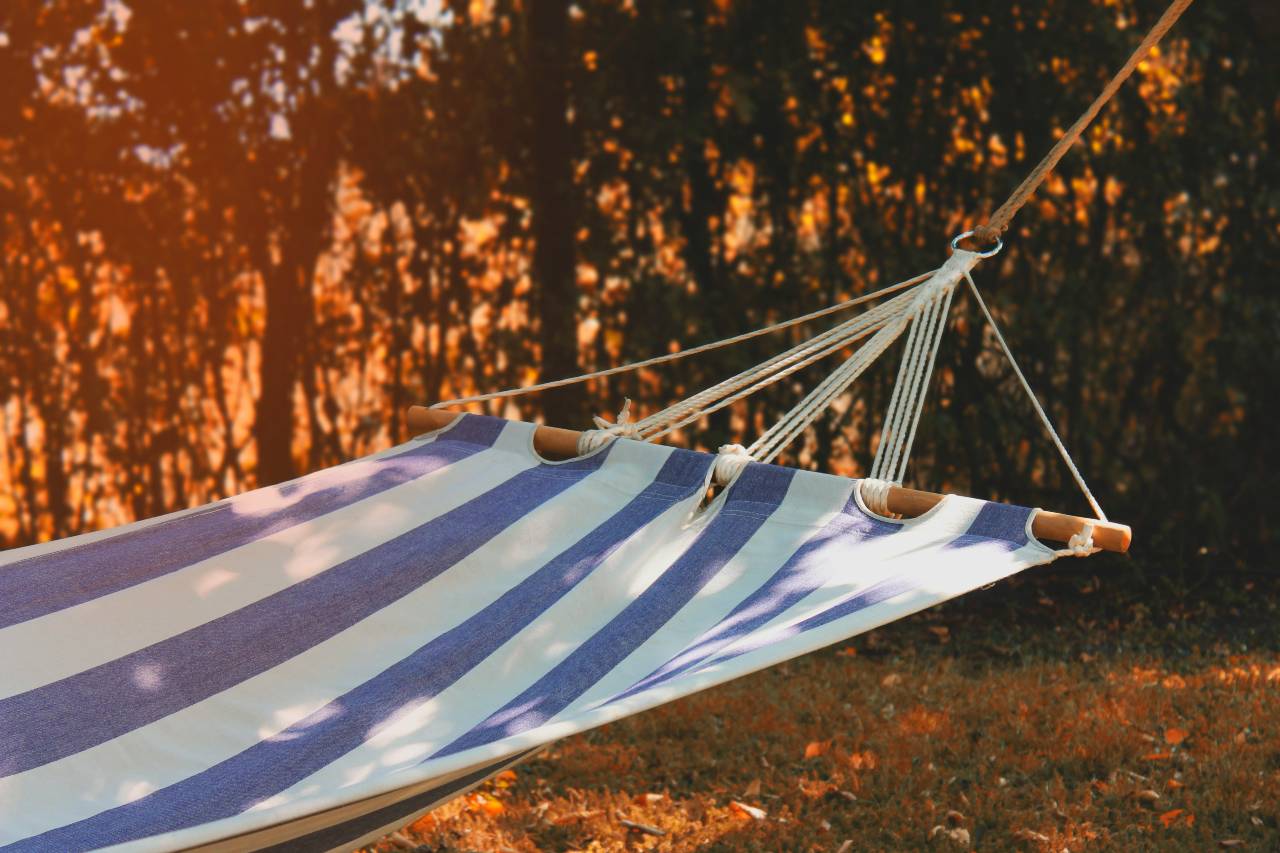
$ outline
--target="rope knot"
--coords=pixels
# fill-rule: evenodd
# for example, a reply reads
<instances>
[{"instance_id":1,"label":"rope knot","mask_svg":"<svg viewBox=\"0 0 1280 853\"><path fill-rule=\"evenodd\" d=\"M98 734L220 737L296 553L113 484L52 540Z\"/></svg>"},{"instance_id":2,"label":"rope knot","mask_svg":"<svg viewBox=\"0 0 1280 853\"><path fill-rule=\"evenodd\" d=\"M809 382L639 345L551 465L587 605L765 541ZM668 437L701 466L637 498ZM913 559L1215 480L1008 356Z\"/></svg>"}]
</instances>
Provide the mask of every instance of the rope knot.
<instances>
[{"instance_id":1,"label":"rope knot","mask_svg":"<svg viewBox=\"0 0 1280 853\"><path fill-rule=\"evenodd\" d=\"M1092 537L1094 525L1087 522L1080 531L1071 536L1065 549L1059 550L1059 554L1066 556L1086 557L1101 550L1095 546Z\"/></svg>"},{"instance_id":2,"label":"rope knot","mask_svg":"<svg viewBox=\"0 0 1280 853\"><path fill-rule=\"evenodd\" d=\"M636 438L639 433L638 424L631 421L631 398L624 398L624 404L613 423L598 415L592 418L597 427L612 435L629 438Z\"/></svg>"},{"instance_id":3,"label":"rope knot","mask_svg":"<svg viewBox=\"0 0 1280 853\"><path fill-rule=\"evenodd\" d=\"M719 447L713 469L712 481L719 485L725 485L734 479L747 465L755 460L741 444L726 444Z\"/></svg>"},{"instance_id":4,"label":"rope knot","mask_svg":"<svg viewBox=\"0 0 1280 853\"><path fill-rule=\"evenodd\" d=\"M631 421L631 398L624 398L624 404L613 423L600 416L594 416L593 421L598 428L594 430L588 430L581 433L577 447L579 455L591 453L612 439L619 437L638 439L640 433L638 424Z\"/></svg>"}]
</instances>

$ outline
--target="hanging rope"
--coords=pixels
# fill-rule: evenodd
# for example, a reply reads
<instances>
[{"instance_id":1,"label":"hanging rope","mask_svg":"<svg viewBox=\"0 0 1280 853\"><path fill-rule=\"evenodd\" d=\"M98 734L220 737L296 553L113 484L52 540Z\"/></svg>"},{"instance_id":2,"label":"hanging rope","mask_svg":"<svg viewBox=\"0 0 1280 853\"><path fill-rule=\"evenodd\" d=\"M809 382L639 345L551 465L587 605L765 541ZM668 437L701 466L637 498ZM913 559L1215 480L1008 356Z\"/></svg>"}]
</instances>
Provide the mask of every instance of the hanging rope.
<instances>
[{"instance_id":1,"label":"hanging rope","mask_svg":"<svg viewBox=\"0 0 1280 853\"><path fill-rule=\"evenodd\" d=\"M1079 140L1083 132L1150 51L1157 44L1189 6L1193 0L1174 0L1124 64L1085 111L999 208L992 215L986 224L974 229L974 237L980 241L990 243L1006 231L1011 220L1026 203L1069 149Z\"/></svg>"},{"instance_id":2,"label":"hanging rope","mask_svg":"<svg viewBox=\"0 0 1280 853\"><path fill-rule=\"evenodd\" d=\"M968 286L1020 383L1026 393L1042 423L1087 501L1100 521L1107 521L1107 517L1089 487L1021 370L976 285L971 276L966 271L965 276Z\"/></svg>"},{"instance_id":3,"label":"hanging rope","mask_svg":"<svg viewBox=\"0 0 1280 853\"><path fill-rule=\"evenodd\" d=\"M881 289L793 318L734 336L676 352L596 371L522 387L446 400L432 404L430 408L441 408L512 397L557 388L667 363L724 347L821 318L911 287L933 275L930 271L896 283Z\"/></svg>"},{"instance_id":4,"label":"hanging rope","mask_svg":"<svg viewBox=\"0 0 1280 853\"><path fill-rule=\"evenodd\" d=\"M869 338L748 449L733 444L722 448L717 464L738 471L752 459L768 462L805 429L898 338L907 333L903 359L883 425L881 439L864 495L871 495L873 511L887 513L884 495L904 478L955 287L963 276L1035 411L1095 514L1104 522L1107 518L1024 376L969 272L978 261L999 251L1003 231L1141 61L1180 17L1193 0L1175 0L1093 102L991 217L987 223L952 240L953 256L939 269L818 311L691 349L581 375L528 386L437 403L433 408L504 398L559 387L666 363L778 331L920 284L913 292L899 295L772 358L636 422L630 421L630 400L613 424L597 418L598 429L584 432L578 444L580 453L620 436L652 441L787 377L818 360ZM1096 550L1089 529L1072 538L1068 552L1081 556ZM996 246L982 254L958 249L957 242L969 236Z\"/></svg>"}]
</instances>

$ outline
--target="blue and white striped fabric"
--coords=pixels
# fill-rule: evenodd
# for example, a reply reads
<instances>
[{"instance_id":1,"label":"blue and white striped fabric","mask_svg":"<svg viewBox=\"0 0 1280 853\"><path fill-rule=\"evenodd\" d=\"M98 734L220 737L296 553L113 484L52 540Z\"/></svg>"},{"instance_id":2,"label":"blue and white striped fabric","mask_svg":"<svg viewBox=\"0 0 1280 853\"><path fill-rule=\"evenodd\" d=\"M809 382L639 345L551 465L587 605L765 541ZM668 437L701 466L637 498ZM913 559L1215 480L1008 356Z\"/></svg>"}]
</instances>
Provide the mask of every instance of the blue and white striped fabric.
<instances>
[{"instance_id":1,"label":"blue and white striped fabric","mask_svg":"<svg viewBox=\"0 0 1280 853\"><path fill-rule=\"evenodd\" d=\"M752 463L706 507L702 506L714 456L620 439L580 459L551 463L536 456L531 425L464 414L448 428L383 453L193 511L0 555L0 851L221 849L342 850L406 821L555 740L833 643L1054 557L1028 534L1033 510L951 496L921 518L895 522L867 512L851 479Z\"/></svg>"}]
</instances>

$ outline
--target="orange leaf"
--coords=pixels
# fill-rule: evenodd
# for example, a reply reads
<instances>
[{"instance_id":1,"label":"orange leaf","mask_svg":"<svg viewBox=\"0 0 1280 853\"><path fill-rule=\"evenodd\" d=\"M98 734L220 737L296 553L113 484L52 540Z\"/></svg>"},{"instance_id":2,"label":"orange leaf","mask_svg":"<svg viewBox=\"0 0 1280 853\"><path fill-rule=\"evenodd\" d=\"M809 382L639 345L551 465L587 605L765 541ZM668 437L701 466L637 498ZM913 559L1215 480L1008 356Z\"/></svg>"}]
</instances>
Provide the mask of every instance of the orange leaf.
<instances>
[{"instance_id":1,"label":"orange leaf","mask_svg":"<svg viewBox=\"0 0 1280 853\"><path fill-rule=\"evenodd\" d=\"M764 810L736 801L731 801L730 806L731 811L736 815L740 817L756 820L763 820L767 814Z\"/></svg>"},{"instance_id":2,"label":"orange leaf","mask_svg":"<svg viewBox=\"0 0 1280 853\"><path fill-rule=\"evenodd\" d=\"M1164 827L1168 828L1174 825L1184 813L1184 809L1179 808L1175 808L1164 813L1159 816L1160 821Z\"/></svg>"},{"instance_id":3,"label":"orange leaf","mask_svg":"<svg viewBox=\"0 0 1280 853\"><path fill-rule=\"evenodd\" d=\"M434 829L437 824L437 820L434 814L428 813L420 818L408 827L410 831L416 833L425 833Z\"/></svg>"},{"instance_id":4,"label":"orange leaf","mask_svg":"<svg viewBox=\"0 0 1280 853\"><path fill-rule=\"evenodd\" d=\"M1165 742L1171 745L1177 745L1181 743L1187 738L1189 733L1185 730L1180 728L1170 728L1165 731Z\"/></svg>"},{"instance_id":5,"label":"orange leaf","mask_svg":"<svg viewBox=\"0 0 1280 853\"><path fill-rule=\"evenodd\" d=\"M472 796L470 803L472 809L490 816L497 816L502 814L505 810L502 802L495 798L482 793L477 793Z\"/></svg>"},{"instance_id":6,"label":"orange leaf","mask_svg":"<svg viewBox=\"0 0 1280 853\"><path fill-rule=\"evenodd\" d=\"M814 741L807 744L804 755L806 759L817 757L826 753L829 742Z\"/></svg>"},{"instance_id":7,"label":"orange leaf","mask_svg":"<svg viewBox=\"0 0 1280 853\"><path fill-rule=\"evenodd\" d=\"M1159 761L1168 760L1172 757L1170 753L1160 752L1154 752L1142 756L1142 760L1147 761Z\"/></svg>"}]
</instances>

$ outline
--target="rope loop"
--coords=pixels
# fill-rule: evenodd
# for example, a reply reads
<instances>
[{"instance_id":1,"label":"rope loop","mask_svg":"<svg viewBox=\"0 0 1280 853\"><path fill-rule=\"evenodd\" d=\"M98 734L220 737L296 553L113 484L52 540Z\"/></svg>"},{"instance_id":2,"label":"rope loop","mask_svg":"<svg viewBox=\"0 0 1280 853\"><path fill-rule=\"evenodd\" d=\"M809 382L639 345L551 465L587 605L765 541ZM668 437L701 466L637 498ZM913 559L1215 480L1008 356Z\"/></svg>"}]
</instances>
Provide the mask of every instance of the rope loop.
<instances>
[{"instance_id":1,"label":"rope loop","mask_svg":"<svg viewBox=\"0 0 1280 853\"><path fill-rule=\"evenodd\" d=\"M1004 247L1004 243L998 233L992 232L985 226L980 226L974 229L966 231L953 238L950 245L953 251L960 251L959 242L971 237L984 243L995 243L991 249L973 252L981 259L987 259L999 253Z\"/></svg>"},{"instance_id":2,"label":"rope loop","mask_svg":"<svg viewBox=\"0 0 1280 853\"><path fill-rule=\"evenodd\" d=\"M1087 522L1080 531L1071 536L1065 549L1061 549L1057 553L1063 556L1086 557L1102 550L1094 545L1093 537L1094 525Z\"/></svg>"},{"instance_id":3,"label":"rope loop","mask_svg":"<svg viewBox=\"0 0 1280 853\"><path fill-rule=\"evenodd\" d=\"M866 507L872 512L881 516L897 518L896 514L892 513L888 505L888 498L890 491L894 484L886 480L872 477L862 479L859 483L860 494Z\"/></svg>"},{"instance_id":4,"label":"rope loop","mask_svg":"<svg viewBox=\"0 0 1280 853\"><path fill-rule=\"evenodd\" d=\"M743 446L737 443L722 445L718 450L713 467L712 482L718 485L725 485L732 481L750 463L755 461Z\"/></svg>"}]
</instances>

